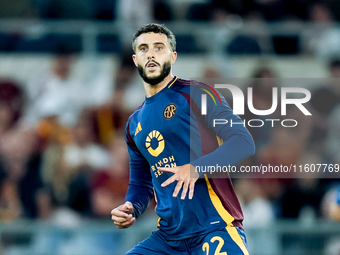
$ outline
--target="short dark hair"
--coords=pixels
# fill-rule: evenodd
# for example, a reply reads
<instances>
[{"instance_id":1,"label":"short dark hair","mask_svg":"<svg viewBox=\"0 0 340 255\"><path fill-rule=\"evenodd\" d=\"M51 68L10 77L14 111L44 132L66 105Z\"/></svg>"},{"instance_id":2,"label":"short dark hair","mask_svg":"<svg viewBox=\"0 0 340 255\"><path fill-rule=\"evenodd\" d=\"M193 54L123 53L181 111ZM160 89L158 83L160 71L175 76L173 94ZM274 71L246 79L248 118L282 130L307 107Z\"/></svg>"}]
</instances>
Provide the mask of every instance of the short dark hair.
<instances>
[{"instance_id":1,"label":"short dark hair","mask_svg":"<svg viewBox=\"0 0 340 255\"><path fill-rule=\"evenodd\" d=\"M169 41L170 45L172 51L176 51L176 40L174 35L166 26L162 24L151 23L146 25L145 25L137 30L133 37L132 42L132 47L134 52L136 52L136 47L135 45L137 37L138 37L142 34L149 33L154 33L165 34L167 37Z\"/></svg>"}]
</instances>

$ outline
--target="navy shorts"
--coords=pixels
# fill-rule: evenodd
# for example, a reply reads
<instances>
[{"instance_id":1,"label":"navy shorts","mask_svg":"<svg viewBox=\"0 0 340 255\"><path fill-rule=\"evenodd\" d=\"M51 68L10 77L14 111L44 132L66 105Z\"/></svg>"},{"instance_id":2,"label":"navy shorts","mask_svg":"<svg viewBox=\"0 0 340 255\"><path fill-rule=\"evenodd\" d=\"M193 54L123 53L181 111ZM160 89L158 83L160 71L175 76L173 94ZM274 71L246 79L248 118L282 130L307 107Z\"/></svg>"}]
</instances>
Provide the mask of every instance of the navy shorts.
<instances>
[{"instance_id":1,"label":"navy shorts","mask_svg":"<svg viewBox=\"0 0 340 255\"><path fill-rule=\"evenodd\" d=\"M178 255L209 255L213 254L228 255L249 255L247 248L246 238L242 229L237 227L226 227L225 229L218 231L187 239L175 241L167 240L165 235L159 231L154 231L150 237L139 243L126 254L128 255Z\"/></svg>"}]
</instances>

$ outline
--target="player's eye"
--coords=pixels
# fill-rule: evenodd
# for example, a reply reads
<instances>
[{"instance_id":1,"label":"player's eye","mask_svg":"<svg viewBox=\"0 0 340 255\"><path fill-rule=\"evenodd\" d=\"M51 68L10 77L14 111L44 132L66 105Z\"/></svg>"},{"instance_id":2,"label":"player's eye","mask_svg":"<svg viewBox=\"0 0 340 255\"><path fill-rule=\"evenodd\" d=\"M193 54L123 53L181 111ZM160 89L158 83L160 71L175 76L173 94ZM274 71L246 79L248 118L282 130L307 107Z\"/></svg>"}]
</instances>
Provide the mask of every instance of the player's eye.
<instances>
[{"instance_id":1,"label":"player's eye","mask_svg":"<svg viewBox=\"0 0 340 255\"><path fill-rule=\"evenodd\" d=\"M146 48L148 47L144 46L139 49L142 51L146 51L148 49Z\"/></svg>"},{"instance_id":2,"label":"player's eye","mask_svg":"<svg viewBox=\"0 0 340 255\"><path fill-rule=\"evenodd\" d=\"M163 48L163 46L157 46L156 49L158 50L162 50Z\"/></svg>"}]
</instances>

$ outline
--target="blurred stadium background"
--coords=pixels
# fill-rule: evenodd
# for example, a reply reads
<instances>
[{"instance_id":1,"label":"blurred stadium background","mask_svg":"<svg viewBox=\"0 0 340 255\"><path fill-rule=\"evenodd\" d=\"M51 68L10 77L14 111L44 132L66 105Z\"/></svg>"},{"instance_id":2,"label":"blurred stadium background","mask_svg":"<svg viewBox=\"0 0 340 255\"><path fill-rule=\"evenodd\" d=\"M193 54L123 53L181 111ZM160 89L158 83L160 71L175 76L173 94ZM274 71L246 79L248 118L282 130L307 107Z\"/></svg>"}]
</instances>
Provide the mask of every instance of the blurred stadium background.
<instances>
[{"instance_id":1,"label":"blurred stadium background","mask_svg":"<svg viewBox=\"0 0 340 255\"><path fill-rule=\"evenodd\" d=\"M244 164L265 164L340 163L340 25L340 2L335 0L71 0L0 0L0 254L9 255L92 255L123 254L136 243L149 235L156 226L157 219L153 210L155 202L131 229L117 231L110 219L110 211L123 202L128 182L128 158L124 140L124 127L128 116L145 98L139 77L131 60L131 37L137 27L153 21L166 24L176 35L179 57L173 69L174 74L183 78L308 78L306 86L313 95L308 107L313 113L312 121L302 121L298 128L291 132L278 128L251 131L256 143L257 154ZM234 179L235 189L241 201L246 219L244 223L248 239L250 255L310 255L315 254L340 255L340 225L329 219L329 208L335 199L334 191L340 184L339 179L303 178L273 179ZM257 85L256 100L263 109L271 105L271 84L264 82Z\"/></svg>"}]
</instances>

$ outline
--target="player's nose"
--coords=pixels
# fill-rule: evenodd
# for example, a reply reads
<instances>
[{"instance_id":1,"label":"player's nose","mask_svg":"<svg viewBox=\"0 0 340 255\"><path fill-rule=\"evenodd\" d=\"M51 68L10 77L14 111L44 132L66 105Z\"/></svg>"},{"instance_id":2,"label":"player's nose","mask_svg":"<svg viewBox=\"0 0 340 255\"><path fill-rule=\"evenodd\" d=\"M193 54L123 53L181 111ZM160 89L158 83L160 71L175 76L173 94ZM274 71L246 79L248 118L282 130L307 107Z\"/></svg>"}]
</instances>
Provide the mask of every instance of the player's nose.
<instances>
[{"instance_id":1,"label":"player's nose","mask_svg":"<svg viewBox=\"0 0 340 255\"><path fill-rule=\"evenodd\" d=\"M149 50L147 53L147 56L148 60L153 59L155 58L153 50Z\"/></svg>"}]
</instances>

